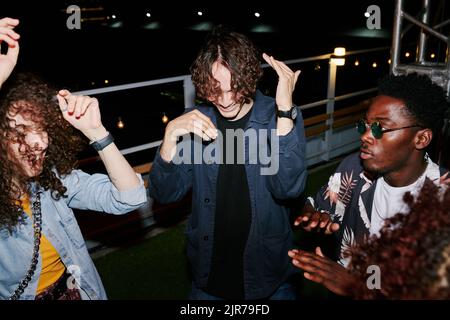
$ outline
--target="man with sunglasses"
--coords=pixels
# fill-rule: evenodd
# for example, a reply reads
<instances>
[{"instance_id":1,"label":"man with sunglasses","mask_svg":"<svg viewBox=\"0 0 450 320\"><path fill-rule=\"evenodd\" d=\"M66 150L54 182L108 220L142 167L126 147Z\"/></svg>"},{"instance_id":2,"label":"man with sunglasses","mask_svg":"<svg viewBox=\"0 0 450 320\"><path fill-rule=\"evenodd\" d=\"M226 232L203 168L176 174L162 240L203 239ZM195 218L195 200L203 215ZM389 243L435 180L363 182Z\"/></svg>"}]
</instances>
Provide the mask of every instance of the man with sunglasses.
<instances>
[{"instance_id":1,"label":"man with sunglasses","mask_svg":"<svg viewBox=\"0 0 450 320\"><path fill-rule=\"evenodd\" d=\"M330 178L328 184L322 187L314 198L308 198L302 213L295 221L294 225L302 225L306 231L316 230L332 236L327 239L332 241L331 249L326 258L319 246L313 253L293 249L288 253L294 265L303 271L305 278L323 285L331 291L339 295L351 296L351 289L355 279L345 268L351 259L346 250L372 235L378 235L386 219L393 217L396 213L408 213L408 207L403 200L404 193L410 192L413 196L417 195L426 179L432 180L436 185L450 184L450 176L447 171L433 162L426 152L432 140L440 131L449 110L449 105L442 89L431 82L428 77L414 74L403 76L389 76L381 81L379 87L379 95L374 98L363 119L357 123L357 129L361 136L361 146L359 152L350 155L341 162L336 171Z\"/></svg>"}]
</instances>

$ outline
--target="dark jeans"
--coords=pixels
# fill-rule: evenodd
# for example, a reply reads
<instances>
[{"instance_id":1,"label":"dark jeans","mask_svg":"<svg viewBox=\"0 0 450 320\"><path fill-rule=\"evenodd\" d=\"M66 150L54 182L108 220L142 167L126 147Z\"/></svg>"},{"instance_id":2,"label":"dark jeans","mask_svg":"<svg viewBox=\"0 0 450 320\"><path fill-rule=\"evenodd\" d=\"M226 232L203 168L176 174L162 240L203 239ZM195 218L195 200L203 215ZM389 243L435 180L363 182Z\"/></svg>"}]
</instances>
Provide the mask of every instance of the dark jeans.
<instances>
[{"instance_id":1,"label":"dark jeans","mask_svg":"<svg viewBox=\"0 0 450 320\"><path fill-rule=\"evenodd\" d=\"M285 282L270 296L266 299L273 300L296 300L296 291L293 285L289 282ZM192 283L191 292L189 296L189 300L226 300L216 296L211 295L207 293L201 289L196 287L194 283Z\"/></svg>"}]
</instances>

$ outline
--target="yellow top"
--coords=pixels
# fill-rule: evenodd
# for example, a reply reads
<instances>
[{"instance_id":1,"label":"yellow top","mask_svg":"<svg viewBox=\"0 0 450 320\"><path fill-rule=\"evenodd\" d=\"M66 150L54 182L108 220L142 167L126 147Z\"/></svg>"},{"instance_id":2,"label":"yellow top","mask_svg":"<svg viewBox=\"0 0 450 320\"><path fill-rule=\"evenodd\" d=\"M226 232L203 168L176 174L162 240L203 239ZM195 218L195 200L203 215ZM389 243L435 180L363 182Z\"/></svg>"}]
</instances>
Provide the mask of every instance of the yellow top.
<instances>
[{"instance_id":1,"label":"yellow top","mask_svg":"<svg viewBox=\"0 0 450 320\"><path fill-rule=\"evenodd\" d=\"M42 269L39 280L37 290L37 295L44 291L53 284L64 274L65 270L65 266L62 262L60 257L58 253L49 240L41 232L40 247L40 252L42 259ZM24 211L30 218L32 213L28 196L26 196L21 199L22 203L22 207Z\"/></svg>"}]
</instances>

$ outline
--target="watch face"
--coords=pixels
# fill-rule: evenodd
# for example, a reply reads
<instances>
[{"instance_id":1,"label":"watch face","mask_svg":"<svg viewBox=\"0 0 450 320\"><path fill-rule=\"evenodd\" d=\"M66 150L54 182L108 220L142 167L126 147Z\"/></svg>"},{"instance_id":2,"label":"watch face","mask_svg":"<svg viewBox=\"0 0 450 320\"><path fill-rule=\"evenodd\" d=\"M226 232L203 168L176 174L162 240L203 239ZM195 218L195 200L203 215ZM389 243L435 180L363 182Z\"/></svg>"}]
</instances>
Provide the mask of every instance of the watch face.
<instances>
[{"instance_id":1,"label":"watch face","mask_svg":"<svg viewBox=\"0 0 450 320\"><path fill-rule=\"evenodd\" d=\"M293 107L291 113L291 117L294 121L296 119L297 115L297 107Z\"/></svg>"}]
</instances>

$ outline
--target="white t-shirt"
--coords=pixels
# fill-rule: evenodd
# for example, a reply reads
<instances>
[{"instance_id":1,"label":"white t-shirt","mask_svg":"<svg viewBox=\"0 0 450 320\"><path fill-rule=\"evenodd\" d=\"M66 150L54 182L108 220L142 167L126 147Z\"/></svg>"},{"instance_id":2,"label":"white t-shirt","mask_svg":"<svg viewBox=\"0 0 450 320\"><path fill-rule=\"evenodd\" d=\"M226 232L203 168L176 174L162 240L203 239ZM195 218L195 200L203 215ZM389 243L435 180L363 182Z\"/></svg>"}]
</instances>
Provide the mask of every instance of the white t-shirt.
<instances>
[{"instance_id":1,"label":"white t-shirt","mask_svg":"<svg viewBox=\"0 0 450 320\"><path fill-rule=\"evenodd\" d=\"M410 192L416 198L425 182L425 178L431 176L430 171L436 166L429 158L427 167L423 174L413 183L407 186L401 187L393 187L388 184L382 176L378 179L374 195L373 205L371 217L370 235L376 234L379 237L379 232L384 224L385 220L392 217L398 213L407 213L409 209L408 205L403 201L403 197L406 192Z\"/></svg>"}]
</instances>

